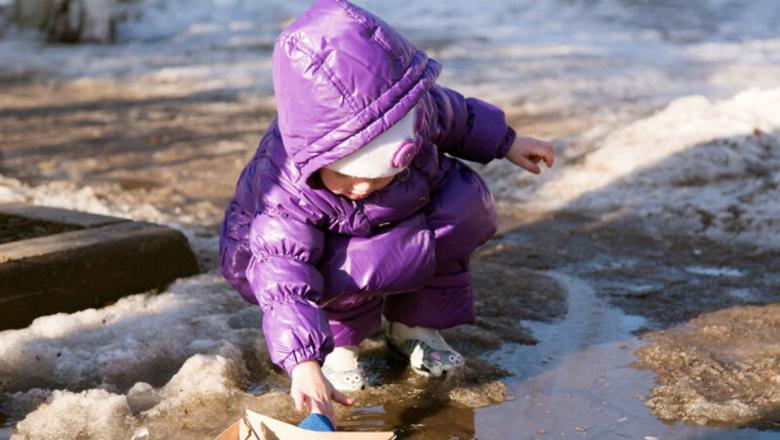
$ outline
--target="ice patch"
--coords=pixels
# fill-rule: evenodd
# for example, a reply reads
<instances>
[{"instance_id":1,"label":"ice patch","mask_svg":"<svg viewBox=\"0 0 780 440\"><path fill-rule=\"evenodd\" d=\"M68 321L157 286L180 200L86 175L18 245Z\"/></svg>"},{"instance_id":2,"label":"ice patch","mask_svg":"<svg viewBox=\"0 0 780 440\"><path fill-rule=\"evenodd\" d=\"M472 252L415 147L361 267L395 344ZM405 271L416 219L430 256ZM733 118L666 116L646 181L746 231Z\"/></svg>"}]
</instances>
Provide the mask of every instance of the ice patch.
<instances>
[{"instance_id":1,"label":"ice patch","mask_svg":"<svg viewBox=\"0 0 780 440\"><path fill-rule=\"evenodd\" d=\"M129 408L135 413L139 413L151 409L160 402L160 397L158 394L150 384L143 382L138 382L127 393L126 397Z\"/></svg>"},{"instance_id":2,"label":"ice patch","mask_svg":"<svg viewBox=\"0 0 780 440\"><path fill-rule=\"evenodd\" d=\"M756 299L756 296L752 289L748 288L737 288L729 291L729 293L732 297L747 301L754 300Z\"/></svg>"},{"instance_id":3,"label":"ice patch","mask_svg":"<svg viewBox=\"0 0 780 440\"><path fill-rule=\"evenodd\" d=\"M659 291L664 288L664 284L654 283L642 283L638 284L620 283L621 288L628 292L627 296L642 296L654 293Z\"/></svg>"},{"instance_id":4,"label":"ice patch","mask_svg":"<svg viewBox=\"0 0 780 440\"><path fill-rule=\"evenodd\" d=\"M734 268L724 267L716 267L694 266L690 266L685 268L685 270L691 273L702 275L717 277L742 277L746 274L742 271Z\"/></svg>"},{"instance_id":5,"label":"ice patch","mask_svg":"<svg viewBox=\"0 0 780 440\"><path fill-rule=\"evenodd\" d=\"M648 319L642 316L638 315L633 315L625 314L620 316L621 324L623 328L630 329L631 332L638 330L647 325Z\"/></svg>"},{"instance_id":6,"label":"ice patch","mask_svg":"<svg viewBox=\"0 0 780 440\"><path fill-rule=\"evenodd\" d=\"M141 427L139 428L138 428L134 431L133 436L131 440L144 440L148 438L149 436L149 432L147 428L145 427Z\"/></svg>"}]
</instances>

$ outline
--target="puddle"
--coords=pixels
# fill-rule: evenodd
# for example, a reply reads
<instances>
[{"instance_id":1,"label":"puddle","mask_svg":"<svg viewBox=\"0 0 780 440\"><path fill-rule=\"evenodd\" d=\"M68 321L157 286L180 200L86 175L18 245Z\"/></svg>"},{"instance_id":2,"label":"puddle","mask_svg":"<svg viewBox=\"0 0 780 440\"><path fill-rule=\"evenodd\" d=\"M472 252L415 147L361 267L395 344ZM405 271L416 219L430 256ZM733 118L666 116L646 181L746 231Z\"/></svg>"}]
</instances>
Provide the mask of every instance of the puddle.
<instances>
[{"instance_id":1,"label":"puddle","mask_svg":"<svg viewBox=\"0 0 780 440\"><path fill-rule=\"evenodd\" d=\"M643 403L654 382L654 375L651 371L632 369L631 364L637 361L634 351L646 343L631 334L647 325L645 317L627 314L598 298L595 290L587 281L572 275L556 271L545 271L547 275L563 285L568 293L568 313L564 319L554 323L523 321L524 325L532 329L540 343L533 346L507 344L488 358L515 372L515 376L506 379L511 398L504 403L475 410L432 403L411 406L401 400L380 406L356 408L340 422L340 428L347 430L396 430L402 439L534 439L557 438L616 439L777 439L780 434L750 429L725 429L703 426L690 426L682 423L666 424L656 418Z\"/></svg>"},{"instance_id":2,"label":"puddle","mask_svg":"<svg viewBox=\"0 0 780 440\"><path fill-rule=\"evenodd\" d=\"M16 421L12 419L7 415L0 411L0 440L7 440L11 438L12 432L12 428Z\"/></svg>"},{"instance_id":3,"label":"puddle","mask_svg":"<svg viewBox=\"0 0 780 440\"><path fill-rule=\"evenodd\" d=\"M443 406L438 404L409 406L400 401L382 406L355 409L351 416L339 422L339 429L350 431L385 430L395 430L399 439L469 439L481 437L476 431L476 425L475 421L476 411L472 409L449 406Z\"/></svg>"},{"instance_id":4,"label":"puddle","mask_svg":"<svg viewBox=\"0 0 780 440\"><path fill-rule=\"evenodd\" d=\"M4 440L9 439L12 433L12 429L13 421L4 414L5 413L0 412L0 440Z\"/></svg>"},{"instance_id":5,"label":"puddle","mask_svg":"<svg viewBox=\"0 0 780 440\"><path fill-rule=\"evenodd\" d=\"M778 438L779 434L748 429L720 429L707 427L665 424L650 413L642 401L653 385L654 373L629 367L637 359L632 352L645 343L630 334L645 324L645 318L629 315L597 298L595 290L584 280L567 274L547 272L566 287L569 294L568 314L562 321L553 324L525 321L540 341L536 346L520 346L501 350L494 357L515 372L517 376L508 380L509 389L515 400L476 411L475 438L546 438L641 439L645 438L674 439L704 438L713 439L761 439Z\"/></svg>"}]
</instances>

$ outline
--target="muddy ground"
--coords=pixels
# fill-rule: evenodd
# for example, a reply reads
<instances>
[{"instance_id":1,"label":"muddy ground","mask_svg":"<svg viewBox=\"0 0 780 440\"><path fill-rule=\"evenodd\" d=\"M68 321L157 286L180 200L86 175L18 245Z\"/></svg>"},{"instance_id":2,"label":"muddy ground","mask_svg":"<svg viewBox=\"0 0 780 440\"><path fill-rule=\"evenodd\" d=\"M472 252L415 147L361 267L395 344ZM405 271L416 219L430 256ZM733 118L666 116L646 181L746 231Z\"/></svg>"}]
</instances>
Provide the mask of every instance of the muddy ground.
<instances>
[{"instance_id":1,"label":"muddy ground","mask_svg":"<svg viewBox=\"0 0 780 440\"><path fill-rule=\"evenodd\" d=\"M698 424L711 424L717 426L753 426L768 429L780 429L780 304L734 307L702 315L692 320L685 326L666 331L660 331L647 335L652 344L639 350L638 354L643 361L638 365L658 372L658 386L654 388L647 404L660 418L667 420L679 419Z\"/></svg>"},{"instance_id":2,"label":"muddy ground","mask_svg":"<svg viewBox=\"0 0 780 440\"><path fill-rule=\"evenodd\" d=\"M53 181L66 181L78 188L88 184L107 197L126 197L129 204L143 199L172 216L186 219L191 224L212 224L221 214L243 164L253 153L262 131L273 116L273 108L261 105L229 91L182 96L161 95L124 87L118 82L91 79L67 83L24 83L4 82L0 89L0 174L34 184Z\"/></svg>"},{"instance_id":3,"label":"muddy ground","mask_svg":"<svg viewBox=\"0 0 780 440\"><path fill-rule=\"evenodd\" d=\"M59 186L78 188L88 184L105 197L121 198L128 203L144 201L165 213L194 225L213 225L221 215L232 193L240 170L253 153L263 132L275 115L273 100L237 90L224 89L187 95L173 95L107 79L83 79L67 82L33 78L4 78L0 83L0 174L34 184L56 181ZM568 118L553 124L549 115L529 118L517 115L513 122L542 135L573 133L584 128L576 118Z\"/></svg>"},{"instance_id":4,"label":"muddy ground","mask_svg":"<svg viewBox=\"0 0 780 440\"><path fill-rule=\"evenodd\" d=\"M780 421L780 308L774 304L780 296L780 252L715 241L694 235L648 233L647 220L626 214L575 212L526 212L520 207L502 204L502 229L500 235L480 249L473 261L477 299L478 323L448 332L453 344L470 358L466 371L442 383L409 376L401 361L389 355L378 337L364 344L373 387L359 396L360 407L384 406L385 418L403 424L402 434L421 435L420 420L434 421L433 414L445 414L446 431L467 438L475 426L457 427L464 416L475 417L468 409L498 403L509 397L505 385L517 371L512 362L492 363L488 353L507 345L535 343L535 335L518 320L555 323L567 314L566 291L546 272L566 272L588 281L599 298L629 314L647 318L635 334L649 344L639 350L636 366L656 372L656 388L635 393L659 419L725 427L777 429ZM119 84L100 80L84 80L71 83L24 82L18 79L0 85L0 173L31 185L54 182L64 188L91 185L101 197L122 199L129 204L144 202L199 229L206 236L216 237L222 213L240 171L273 114L273 106L237 92L206 93L190 96L163 96L123 89ZM285 377L273 370L251 406L266 406L265 401L284 400ZM556 132L554 122L526 120L541 135ZM206 270L216 268L216 248L199 257ZM277 415L293 418L288 398Z\"/></svg>"}]
</instances>

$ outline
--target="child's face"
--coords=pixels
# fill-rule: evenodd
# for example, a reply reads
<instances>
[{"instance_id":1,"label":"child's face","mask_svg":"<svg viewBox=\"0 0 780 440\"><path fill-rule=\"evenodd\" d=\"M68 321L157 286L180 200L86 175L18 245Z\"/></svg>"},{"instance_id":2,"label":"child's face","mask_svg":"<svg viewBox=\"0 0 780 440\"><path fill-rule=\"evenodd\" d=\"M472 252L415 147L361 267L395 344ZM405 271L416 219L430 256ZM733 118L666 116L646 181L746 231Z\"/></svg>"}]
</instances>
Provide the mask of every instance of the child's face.
<instances>
[{"instance_id":1,"label":"child's face","mask_svg":"<svg viewBox=\"0 0 780 440\"><path fill-rule=\"evenodd\" d=\"M358 200L366 198L372 193L385 187L393 180L394 176L390 176L375 178L363 178L350 176L325 168L319 170L320 177L325 187L335 194L344 196L352 200Z\"/></svg>"}]
</instances>

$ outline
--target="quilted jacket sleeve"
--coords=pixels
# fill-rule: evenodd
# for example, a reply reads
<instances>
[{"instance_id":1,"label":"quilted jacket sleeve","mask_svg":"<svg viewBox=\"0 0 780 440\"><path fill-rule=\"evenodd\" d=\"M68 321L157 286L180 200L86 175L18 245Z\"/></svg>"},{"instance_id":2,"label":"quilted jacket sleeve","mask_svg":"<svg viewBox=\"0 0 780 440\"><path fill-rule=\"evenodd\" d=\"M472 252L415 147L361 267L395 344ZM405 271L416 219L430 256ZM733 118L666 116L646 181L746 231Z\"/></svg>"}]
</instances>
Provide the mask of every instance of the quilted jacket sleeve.
<instances>
[{"instance_id":1,"label":"quilted jacket sleeve","mask_svg":"<svg viewBox=\"0 0 780 440\"><path fill-rule=\"evenodd\" d=\"M324 233L311 225L300 222L279 213L262 212L255 216L250 227L249 239L252 255L245 274L263 312L263 329L272 362L281 367L289 374L294 366L306 360L324 361L324 356L333 350L333 339L326 315L318 305L323 289L323 277L315 267L321 257L324 244Z\"/></svg>"},{"instance_id":2,"label":"quilted jacket sleeve","mask_svg":"<svg viewBox=\"0 0 780 440\"><path fill-rule=\"evenodd\" d=\"M503 158L515 139L516 133L514 129L506 123L504 112L499 108L485 101L475 98L466 98L457 91L435 84L430 91L437 113L434 118L432 134L433 140L439 147L441 151L456 157L485 164L494 159Z\"/></svg>"}]
</instances>

